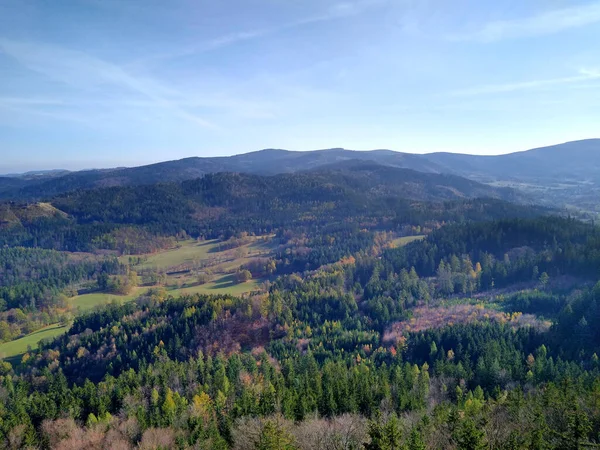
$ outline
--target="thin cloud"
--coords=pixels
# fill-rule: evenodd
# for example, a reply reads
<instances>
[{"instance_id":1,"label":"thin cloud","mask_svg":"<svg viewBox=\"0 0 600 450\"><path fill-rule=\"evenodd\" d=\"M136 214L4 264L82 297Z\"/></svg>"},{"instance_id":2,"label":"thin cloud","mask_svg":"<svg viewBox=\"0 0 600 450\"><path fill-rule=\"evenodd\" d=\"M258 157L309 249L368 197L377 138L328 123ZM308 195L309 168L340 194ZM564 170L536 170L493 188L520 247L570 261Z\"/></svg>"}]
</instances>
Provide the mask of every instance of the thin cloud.
<instances>
[{"instance_id":1,"label":"thin cloud","mask_svg":"<svg viewBox=\"0 0 600 450\"><path fill-rule=\"evenodd\" d=\"M175 51L156 54L133 62L134 65L178 58L204 53L247 41L258 39L308 25L340 19L359 15L374 7L385 4L389 0L361 0L355 1L339 2L330 7L323 13L271 27L267 27L228 34L194 45L188 46Z\"/></svg>"},{"instance_id":2,"label":"thin cloud","mask_svg":"<svg viewBox=\"0 0 600 450\"><path fill-rule=\"evenodd\" d=\"M493 42L505 40L553 34L594 24L600 22L600 1L590 3L566 8L547 11L538 15L521 19L490 22L480 29L470 33L449 35L448 40L459 41Z\"/></svg>"},{"instance_id":3,"label":"thin cloud","mask_svg":"<svg viewBox=\"0 0 600 450\"><path fill-rule=\"evenodd\" d=\"M450 94L453 96L474 96L483 95L540 89L554 86L575 84L600 79L600 71L585 69L579 70L579 75L568 77L549 79L536 80L514 83L487 85L480 86L454 91Z\"/></svg>"},{"instance_id":4,"label":"thin cloud","mask_svg":"<svg viewBox=\"0 0 600 450\"><path fill-rule=\"evenodd\" d=\"M23 97L0 97L0 106L5 106L9 107L14 106L61 106L66 104L62 99L49 98Z\"/></svg>"},{"instance_id":5,"label":"thin cloud","mask_svg":"<svg viewBox=\"0 0 600 450\"><path fill-rule=\"evenodd\" d=\"M156 108L156 102L148 99L118 98L92 98L87 97L67 97L63 98L41 97L0 97L0 108L15 109L20 108L22 112L28 112L33 110L28 108L36 108L46 114L50 114L50 110L41 108L61 108L67 110L72 110L78 108L110 108L122 111L128 109L152 110ZM226 110L240 117L255 119L273 119L275 116L273 112L273 104L266 102L248 101L238 98L234 98L217 94L210 95L204 94L191 94L184 98L177 101L178 107L186 109L205 108L216 110Z\"/></svg>"},{"instance_id":6,"label":"thin cloud","mask_svg":"<svg viewBox=\"0 0 600 450\"><path fill-rule=\"evenodd\" d=\"M26 106L27 103L22 102L20 107L17 103L5 103L0 100L0 107L5 110L11 112L11 118L14 118L14 114L23 114L37 116L47 119L70 122L75 122L83 125L90 126L97 125L92 121L79 115L71 114L64 112L43 110L33 107L39 105L38 103L28 103L32 106Z\"/></svg>"},{"instance_id":7,"label":"thin cloud","mask_svg":"<svg viewBox=\"0 0 600 450\"><path fill-rule=\"evenodd\" d=\"M214 124L185 110L175 101L169 97L178 93L172 89L152 80L133 76L118 66L81 52L44 44L18 42L0 38L0 51L19 62L23 66L51 78L82 89L93 91L107 84L138 94L153 102L157 106L174 114L181 118L206 128L217 128Z\"/></svg>"}]
</instances>

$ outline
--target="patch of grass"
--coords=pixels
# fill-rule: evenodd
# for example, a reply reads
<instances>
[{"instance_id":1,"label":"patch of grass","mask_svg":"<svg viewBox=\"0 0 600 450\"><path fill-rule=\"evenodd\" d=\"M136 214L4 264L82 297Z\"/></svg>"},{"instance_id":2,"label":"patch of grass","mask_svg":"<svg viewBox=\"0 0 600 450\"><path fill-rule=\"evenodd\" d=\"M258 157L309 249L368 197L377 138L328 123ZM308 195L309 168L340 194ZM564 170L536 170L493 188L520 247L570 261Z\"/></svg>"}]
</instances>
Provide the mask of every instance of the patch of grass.
<instances>
[{"instance_id":1,"label":"patch of grass","mask_svg":"<svg viewBox=\"0 0 600 450\"><path fill-rule=\"evenodd\" d=\"M165 270L171 267L175 267L186 263L190 263L196 260L208 259L210 257L209 253L213 252L219 241L215 240L200 242L193 240L178 242L178 247L159 252L148 256L145 262L135 267L141 269L152 269ZM120 258L122 262L127 262L129 257L125 256Z\"/></svg>"},{"instance_id":2,"label":"patch of grass","mask_svg":"<svg viewBox=\"0 0 600 450\"><path fill-rule=\"evenodd\" d=\"M95 308L96 307L105 305L116 301L122 303L128 302L133 300L144 294L149 288L143 287L137 287L129 295L119 295L101 292L95 293L85 294L73 297L69 301L70 305L82 312L86 312Z\"/></svg>"},{"instance_id":3,"label":"patch of grass","mask_svg":"<svg viewBox=\"0 0 600 450\"><path fill-rule=\"evenodd\" d=\"M39 341L43 339L56 337L66 332L68 327L58 324L54 324L49 326L48 326L23 337L12 341L0 344L0 358L11 358L23 354L28 351L28 346L35 350Z\"/></svg>"},{"instance_id":4,"label":"patch of grass","mask_svg":"<svg viewBox=\"0 0 600 450\"><path fill-rule=\"evenodd\" d=\"M220 294L239 295L253 291L258 289L261 280L252 280L245 283L237 283L235 280L233 275L227 275L205 284L170 290L169 294L174 296L196 294Z\"/></svg>"},{"instance_id":5,"label":"patch of grass","mask_svg":"<svg viewBox=\"0 0 600 450\"><path fill-rule=\"evenodd\" d=\"M395 248L404 246L412 242L419 240L423 240L426 236L422 235L417 235L419 236L408 236L402 237L395 239L391 242L391 246Z\"/></svg>"},{"instance_id":6,"label":"patch of grass","mask_svg":"<svg viewBox=\"0 0 600 450\"><path fill-rule=\"evenodd\" d=\"M232 258L225 263L228 267L232 265L237 267L246 262L248 258L271 253L273 249L273 245L270 239L253 238L253 241L243 246L247 251L246 257L240 258L234 257L235 249L219 251L220 240L212 240L200 242L193 240L181 241L176 248L165 250L149 255L139 255L145 256L146 260L140 264L134 267L138 270L149 269L160 270L164 271L199 262L210 260L215 261L215 265L221 266L218 262L219 258ZM129 256L123 256L119 259L124 263L128 262Z\"/></svg>"}]
</instances>

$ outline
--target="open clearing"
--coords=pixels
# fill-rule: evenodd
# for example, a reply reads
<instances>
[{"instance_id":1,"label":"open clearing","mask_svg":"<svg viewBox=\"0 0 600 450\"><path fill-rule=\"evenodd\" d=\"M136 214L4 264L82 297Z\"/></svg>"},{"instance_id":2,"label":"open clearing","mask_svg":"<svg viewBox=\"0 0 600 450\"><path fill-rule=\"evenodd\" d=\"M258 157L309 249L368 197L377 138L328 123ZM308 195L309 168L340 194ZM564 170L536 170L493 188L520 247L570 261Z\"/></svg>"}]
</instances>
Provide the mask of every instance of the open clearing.
<instances>
[{"instance_id":1,"label":"open clearing","mask_svg":"<svg viewBox=\"0 0 600 450\"><path fill-rule=\"evenodd\" d=\"M28 349L28 346L35 350L39 341L48 338L53 338L67 332L67 327L59 324L54 324L41 329L23 337L12 341L0 344L0 358L8 358L25 353Z\"/></svg>"},{"instance_id":2,"label":"open clearing","mask_svg":"<svg viewBox=\"0 0 600 450\"><path fill-rule=\"evenodd\" d=\"M236 283L233 273L242 266L250 262L255 258L267 257L273 253L273 247L272 236L248 237L249 242L239 247L223 250L219 250L222 242L215 240L200 242L192 240L179 242L177 248L164 251L149 256L141 263L132 267L141 273L146 270L156 270L169 273L166 287L170 294L174 296L190 294L218 294L241 295L258 289L262 280L254 280L244 283ZM197 274L208 270L213 280L204 284L198 284L196 280ZM95 294L99 304L103 301L99 294ZM112 300L105 297L106 302ZM144 292L139 292L135 296L139 295Z\"/></svg>"},{"instance_id":3,"label":"open clearing","mask_svg":"<svg viewBox=\"0 0 600 450\"><path fill-rule=\"evenodd\" d=\"M176 296L190 294L220 294L241 295L258 289L260 284L261 280L252 280L246 283L237 283L234 279L232 272L256 257L268 256L273 250L271 240L262 238L256 238L252 241L238 248L218 251L220 241L215 240L200 242L193 240L179 242L177 247L150 255L141 255L144 259L140 264L132 266L134 270L141 272L149 270L153 270L165 272L191 268L206 264L214 275L214 280L201 285L195 283L195 277L192 273L173 276L168 277L166 287L170 295ZM73 297L69 301L74 308L81 313L112 302L118 302L122 303L134 300L145 293L150 287L145 286L136 288L132 293L125 295L118 295L100 292L85 294ZM129 261L129 256L123 256L119 259L125 264Z\"/></svg>"},{"instance_id":4,"label":"open clearing","mask_svg":"<svg viewBox=\"0 0 600 450\"><path fill-rule=\"evenodd\" d=\"M204 241L200 242L193 240L180 241L175 248L165 250L149 255L135 255L143 258L142 262L131 267L138 271L150 270L165 271L196 267L200 265L214 268L214 272L234 269L247 262L254 257L265 256L271 253L273 249L273 245L270 239L271 235L266 237L251 237L251 241L239 247L226 250L218 250L222 242L217 240ZM123 256L119 258L122 263L128 263L130 256ZM239 256L241 251L244 256Z\"/></svg>"},{"instance_id":5,"label":"open clearing","mask_svg":"<svg viewBox=\"0 0 600 450\"><path fill-rule=\"evenodd\" d=\"M198 242L194 240L181 241L175 248L148 255L140 255L144 260L139 264L131 267L138 272L150 271L165 272L182 270L186 273L168 277L166 289L171 296L199 294L218 294L241 295L260 289L261 280L252 280L245 283L237 283L233 274L239 267L258 257L266 257L273 252L273 244L269 237L256 238L241 247L219 251L220 240ZM114 302L123 303L134 300L148 291L152 287L140 286L127 295L119 295L102 292L95 292L76 296L69 299L69 303L75 310L77 314L85 313L97 308ZM53 338L67 331L66 327L54 324L23 337L0 345L0 358L13 358L16 362L17 356L26 352L28 347L36 348L39 341L45 338ZM196 276L193 271L203 271L199 267L208 267L213 275L213 280L204 284L196 284ZM119 258L122 263L129 263L129 256L123 256Z\"/></svg>"},{"instance_id":6,"label":"open clearing","mask_svg":"<svg viewBox=\"0 0 600 450\"><path fill-rule=\"evenodd\" d=\"M192 263L196 261L209 259L219 244L218 240L211 240L202 242L198 242L194 240L179 242L177 247L146 256L146 260L139 265L134 266L138 269L148 269L165 270L172 267L176 267L188 263ZM119 259L123 262L127 262L129 257L123 256Z\"/></svg>"},{"instance_id":7,"label":"open clearing","mask_svg":"<svg viewBox=\"0 0 600 450\"><path fill-rule=\"evenodd\" d=\"M395 239L391 242L391 246L395 248L404 246L412 242L419 240L423 240L426 236L422 235L418 235L416 236L408 236L402 237Z\"/></svg>"},{"instance_id":8,"label":"open clearing","mask_svg":"<svg viewBox=\"0 0 600 450\"><path fill-rule=\"evenodd\" d=\"M261 282L261 280L253 280L243 283L237 283L232 275L227 275L206 284L180 288L169 291L172 296L195 294L218 294L241 295L258 289Z\"/></svg>"},{"instance_id":9,"label":"open clearing","mask_svg":"<svg viewBox=\"0 0 600 450\"><path fill-rule=\"evenodd\" d=\"M73 297L69 300L70 305L80 312L86 312L95 308L95 307L105 305L114 302L124 303L135 299L146 292L150 288L144 287L139 287L135 289L129 295L119 295L100 292L80 295Z\"/></svg>"}]
</instances>

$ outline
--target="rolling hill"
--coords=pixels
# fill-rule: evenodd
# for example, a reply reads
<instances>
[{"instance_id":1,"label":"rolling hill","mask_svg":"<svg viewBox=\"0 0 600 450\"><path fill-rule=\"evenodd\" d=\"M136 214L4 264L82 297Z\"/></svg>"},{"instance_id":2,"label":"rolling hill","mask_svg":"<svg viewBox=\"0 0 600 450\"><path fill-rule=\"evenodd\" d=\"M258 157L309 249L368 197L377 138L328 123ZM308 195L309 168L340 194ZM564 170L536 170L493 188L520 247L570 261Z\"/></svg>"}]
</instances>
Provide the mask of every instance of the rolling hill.
<instances>
[{"instance_id":1,"label":"rolling hill","mask_svg":"<svg viewBox=\"0 0 600 450\"><path fill-rule=\"evenodd\" d=\"M431 174L448 174L473 180L499 187L510 187L520 189L528 195L537 197L540 203L565 206L575 206L585 210L593 211L597 209L595 199L600 191L600 139L592 139L497 156L483 156L447 153L435 153L420 155L387 150L355 151L338 148L303 152L269 149L227 157L196 157L164 162L140 167L108 169L61 173L38 174L34 177L0 177L0 199L43 199L74 190L116 186L141 185L189 180L201 177L208 173L229 172L271 175L323 169L343 168L350 161L355 174L361 162L368 164L372 162L382 166L405 169ZM483 189L479 185L471 185L479 190Z\"/></svg>"},{"instance_id":2,"label":"rolling hill","mask_svg":"<svg viewBox=\"0 0 600 450\"><path fill-rule=\"evenodd\" d=\"M571 181L600 180L600 138L581 141L577 141L498 156L486 156L445 153L435 153L424 155L426 159L439 168L444 172L454 173L464 176L486 177L491 179L544 180L553 180L560 177L564 181Z\"/></svg>"}]
</instances>

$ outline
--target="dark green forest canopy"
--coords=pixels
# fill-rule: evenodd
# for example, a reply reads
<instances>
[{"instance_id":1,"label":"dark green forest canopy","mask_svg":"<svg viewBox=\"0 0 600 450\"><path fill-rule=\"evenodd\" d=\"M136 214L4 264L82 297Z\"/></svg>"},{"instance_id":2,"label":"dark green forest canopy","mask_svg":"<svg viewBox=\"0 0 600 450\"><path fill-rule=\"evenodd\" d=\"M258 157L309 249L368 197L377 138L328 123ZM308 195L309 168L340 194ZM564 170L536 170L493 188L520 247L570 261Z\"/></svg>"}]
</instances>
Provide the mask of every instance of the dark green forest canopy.
<instances>
[{"instance_id":1,"label":"dark green forest canopy","mask_svg":"<svg viewBox=\"0 0 600 450\"><path fill-rule=\"evenodd\" d=\"M593 225L576 220L556 217L545 217L534 219L505 219L487 222L463 224L451 224L433 232L423 241L412 243L403 248L388 251L388 259L394 261L395 269L406 267L415 267L420 275L432 276L439 267L440 262L450 263L453 256L469 255L473 262L478 261L484 264L491 264L491 258L504 259L510 264L512 255L513 263L522 263L538 267L540 273L544 271L594 277L598 275L600 268L600 230Z\"/></svg>"},{"instance_id":2,"label":"dark green forest canopy","mask_svg":"<svg viewBox=\"0 0 600 450\"><path fill-rule=\"evenodd\" d=\"M46 211L42 214L24 214L23 204L6 202L0 209L0 245L39 247L73 251L88 251L105 246L106 237L119 228L132 228L155 235L170 236L183 232L194 237L214 238L231 236L242 231L262 234L292 229L318 233L322 227L340 224L372 229L394 230L406 225L425 225L432 222L462 222L468 220L487 220L505 217L533 217L549 212L543 208L506 203L502 198L475 199L469 187L431 184L428 179L394 178L386 172L373 177L369 175L354 177L344 172L322 172L267 177L243 174L214 174L195 180L171 184L106 188L73 192L49 199L56 211Z\"/></svg>"}]
</instances>

